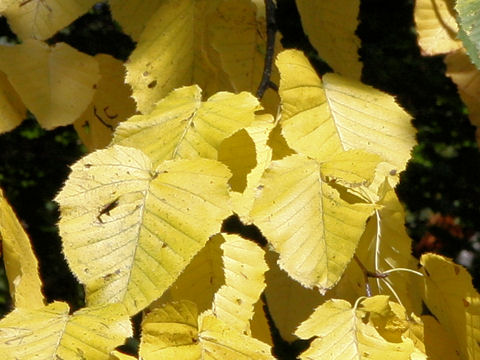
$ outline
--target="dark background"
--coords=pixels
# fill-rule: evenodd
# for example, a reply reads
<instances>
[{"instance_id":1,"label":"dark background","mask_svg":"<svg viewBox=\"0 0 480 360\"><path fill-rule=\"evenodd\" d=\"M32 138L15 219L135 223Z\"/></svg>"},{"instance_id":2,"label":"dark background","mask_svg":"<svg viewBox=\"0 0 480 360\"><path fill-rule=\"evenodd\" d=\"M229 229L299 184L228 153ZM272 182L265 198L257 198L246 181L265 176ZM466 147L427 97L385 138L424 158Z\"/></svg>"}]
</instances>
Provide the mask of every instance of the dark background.
<instances>
[{"instance_id":1,"label":"dark background","mask_svg":"<svg viewBox=\"0 0 480 360\"><path fill-rule=\"evenodd\" d=\"M457 94L456 87L445 75L445 67L442 57L422 57L417 46L413 20L413 0L362 0L360 12L360 24L357 33L362 42L360 54L364 67L362 81L394 95L402 106L413 116L419 144L413 151L413 156L396 190L407 210L406 225L414 241L414 254L418 256L425 251L436 251L456 259L461 254L470 256L470 262L463 260L473 274L475 286L480 285L477 234L480 229L479 205L480 201L480 156L474 136L474 129L469 122L466 109ZM40 263L40 270L44 285L44 292L48 300L66 300L75 309L82 305L82 290L69 271L61 253L61 245L56 226L58 211L53 199L68 175L68 166L84 154L84 149L71 126L45 132L31 117L14 131L0 136L0 184L29 234ZM112 22L107 4L98 4L87 14L51 39L51 43L63 41L88 54L107 53L125 61L135 44ZM326 69L303 33L293 0L278 0L277 20L285 47L296 47L306 52L320 73ZM10 310L8 288L0 265L0 313ZM15 39L4 18L0 18L0 40Z\"/></svg>"}]
</instances>

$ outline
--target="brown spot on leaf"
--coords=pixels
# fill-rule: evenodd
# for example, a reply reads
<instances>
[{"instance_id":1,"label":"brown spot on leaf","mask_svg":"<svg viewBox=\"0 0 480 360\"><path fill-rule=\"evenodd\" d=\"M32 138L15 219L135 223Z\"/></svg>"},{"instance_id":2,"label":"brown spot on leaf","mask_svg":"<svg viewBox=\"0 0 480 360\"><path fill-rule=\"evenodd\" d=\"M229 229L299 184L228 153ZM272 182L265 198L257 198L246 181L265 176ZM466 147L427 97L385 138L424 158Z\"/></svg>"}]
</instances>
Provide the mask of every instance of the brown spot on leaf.
<instances>
[{"instance_id":1,"label":"brown spot on leaf","mask_svg":"<svg viewBox=\"0 0 480 360\"><path fill-rule=\"evenodd\" d=\"M458 275L460 271L460 268L457 266L454 267L455 275Z\"/></svg>"},{"instance_id":2,"label":"brown spot on leaf","mask_svg":"<svg viewBox=\"0 0 480 360\"><path fill-rule=\"evenodd\" d=\"M464 306L465 307L469 307L470 306L470 302L463 298L462 299Z\"/></svg>"},{"instance_id":3,"label":"brown spot on leaf","mask_svg":"<svg viewBox=\"0 0 480 360\"><path fill-rule=\"evenodd\" d=\"M148 88L152 89L157 85L157 81L155 80L154 80L147 85Z\"/></svg>"}]
</instances>

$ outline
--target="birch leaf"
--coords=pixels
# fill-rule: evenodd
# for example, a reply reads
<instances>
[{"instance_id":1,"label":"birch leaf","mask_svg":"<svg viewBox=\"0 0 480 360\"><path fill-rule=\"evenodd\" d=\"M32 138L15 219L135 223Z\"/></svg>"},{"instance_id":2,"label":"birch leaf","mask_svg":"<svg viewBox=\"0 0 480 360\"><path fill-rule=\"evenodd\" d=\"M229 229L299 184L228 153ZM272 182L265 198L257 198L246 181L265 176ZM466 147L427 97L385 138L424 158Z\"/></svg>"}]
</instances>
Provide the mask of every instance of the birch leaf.
<instances>
[{"instance_id":1,"label":"birch leaf","mask_svg":"<svg viewBox=\"0 0 480 360\"><path fill-rule=\"evenodd\" d=\"M265 287L264 274L268 268L264 258L264 251L257 245L251 241L244 239L237 235L222 234L226 241L221 246L224 253L223 257L225 277L225 285L222 286L215 295L212 310L213 314L231 328L245 334L250 334L250 321L253 317L254 313L254 307Z\"/></svg>"},{"instance_id":2,"label":"birch leaf","mask_svg":"<svg viewBox=\"0 0 480 360\"><path fill-rule=\"evenodd\" d=\"M438 320L445 330L449 333L449 337L454 341L456 349L459 351L461 359L477 359L480 355L480 297L478 293L474 288L471 281L471 277L466 270L459 265L455 264L450 260L435 254L424 254L420 261L423 266L422 272L425 276L424 289L424 301L428 308Z\"/></svg>"},{"instance_id":3,"label":"birch leaf","mask_svg":"<svg viewBox=\"0 0 480 360\"><path fill-rule=\"evenodd\" d=\"M73 272L86 287L88 304L101 304L111 302L123 302L131 315L137 312L159 297L172 284L194 256L205 244L210 236L219 232L222 220L229 215L227 182L230 175L227 169L216 161L204 159L168 161L155 168L149 159L140 150L116 145L107 149L97 151L85 157L72 166L72 172L65 186L55 200L60 204L61 216L59 226L63 241L65 255Z\"/></svg>"},{"instance_id":4,"label":"birch leaf","mask_svg":"<svg viewBox=\"0 0 480 360\"><path fill-rule=\"evenodd\" d=\"M233 94L225 92L217 93L204 102L201 101L201 89L195 85L175 90L157 104L154 111L148 115L137 115L119 125L115 133L113 142L121 145L134 147L141 150L151 158L155 166L165 160L202 157L216 160L221 142L241 128L249 125L255 118L254 112L259 108L257 99L248 93Z\"/></svg>"},{"instance_id":5,"label":"birch leaf","mask_svg":"<svg viewBox=\"0 0 480 360\"><path fill-rule=\"evenodd\" d=\"M122 353L116 350L112 351L114 352L111 352L109 360L137 360L137 358L133 356Z\"/></svg>"},{"instance_id":6,"label":"birch leaf","mask_svg":"<svg viewBox=\"0 0 480 360\"><path fill-rule=\"evenodd\" d=\"M262 115L257 115L255 120L252 124L228 138L221 144L218 154L218 160L227 165L232 172L233 175L230 181L233 210L240 218L245 223L250 223L249 214L255 198L257 186L264 171L270 163L272 155L272 150L267 144L270 132L274 126L272 115L266 114Z\"/></svg>"},{"instance_id":7,"label":"birch leaf","mask_svg":"<svg viewBox=\"0 0 480 360\"><path fill-rule=\"evenodd\" d=\"M424 324L424 337L425 349L429 360L441 360L443 359L460 360L459 354L456 348L455 340L451 336L440 324L433 316L422 316L422 320Z\"/></svg>"},{"instance_id":8,"label":"birch leaf","mask_svg":"<svg viewBox=\"0 0 480 360\"><path fill-rule=\"evenodd\" d=\"M123 31L130 36L133 40L138 42L141 34L144 30L149 19L164 0L151 0L147 1L141 0L131 0L127 1L121 0L109 0L110 9L113 17L121 26Z\"/></svg>"},{"instance_id":9,"label":"birch leaf","mask_svg":"<svg viewBox=\"0 0 480 360\"><path fill-rule=\"evenodd\" d=\"M19 307L27 309L36 308L44 306L44 297L42 293L42 284L38 270L38 262L33 251L28 235L25 232L12 209L5 198L0 188L0 235L3 251L3 259L8 280L10 291L15 307Z\"/></svg>"},{"instance_id":10,"label":"birch leaf","mask_svg":"<svg viewBox=\"0 0 480 360\"><path fill-rule=\"evenodd\" d=\"M334 71L344 76L360 79L362 68L362 64L359 60L358 50L360 47L360 40L355 34L358 24L360 4L360 0L341 0L333 2L318 0L296 0L297 6L301 17L302 25L312 44L318 52L320 57L327 62Z\"/></svg>"},{"instance_id":11,"label":"birch leaf","mask_svg":"<svg viewBox=\"0 0 480 360\"><path fill-rule=\"evenodd\" d=\"M40 40L44 40L49 38L89 10L97 1L95 0L33 0L29 1L16 1L3 11L3 15L7 17L9 24L12 29L20 38L24 40L32 38Z\"/></svg>"},{"instance_id":12,"label":"birch leaf","mask_svg":"<svg viewBox=\"0 0 480 360\"><path fill-rule=\"evenodd\" d=\"M225 284L225 276L223 270L222 255L223 253L220 247L224 240L223 236L219 234L212 237L201 251L197 254L168 291L172 300L188 300L196 304L198 311L204 311L211 308L215 294L222 285Z\"/></svg>"},{"instance_id":13,"label":"birch leaf","mask_svg":"<svg viewBox=\"0 0 480 360\"><path fill-rule=\"evenodd\" d=\"M45 359L70 359L75 360L90 359L109 360L109 353L117 346L122 344L127 337L132 336L132 330L130 321L124 307L118 303L104 306L83 308L70 315L68 304L60 302L55 302L45 307L36 310L17 308L0 321L0 353L3 359L11 360L40 358Z\"/></svg>"},{"instance_id":14,"label":"birch leaf","mask_svg":"<svg viewBox=\"0 0 480 360\"><path fill-rule=\"evenodd\" d=\"M74 127L82 141L89 151L105 147L111 142L113 132L117 124L124 121L135 113L135 103L131 96L131 90L129 86L124 83L125 70L122 62L106 54L99 54L94 57L99 66L101 77L96 87L95 94L91 103L83 113L74 123Z\"/></svg>"},{"instance_id":15,"label":"birch leaf","mask_svg":"<svg viewBox=\"0 0 480 360\"><path fill-rule=\"evenodd\" d=\"M347 302L343 300L329 300L314 311L310 318L300 325L295 334L303 339L315 338L308 349L300 355L300 359L361 359L383 360L388 358L394 360L410 360L410 354L414 352L413 342L409 339L396 343L389 342L379 335L373 326L369 323L365 324L362 320L362 316Z\"/></svg>"},{"instance_id":16,"label":"birch leaf","mask_svg":"<svg viewBox=\"0 0 480 360\"><path fill-rule=\"evenodd\" d=\"M294 333L299 324L307 319L315 308L319 306L324 301L324 297L316 290L306 288L296 281L289 277L287 273L279 268L277 263L279 255L269 250L266 254L266 258L269 269L265 275L267 286L265 290L265 294L268 306L269 312L282 338L287 341L292 342L299 339Z\"/></svg>"},{"instance_id":17,"label":"birch leaf","mask_svg":"<svg viewBox=\"0 0 480 360\"><path fill-rule=\"evenodd\" d=\"M460 29L458 35L462 42L472 62L480 69L480 23L478 19L478 14L480 10L480 5L478 1L466 0L457 0L455 4L455 8L458 14L458 22Z\"/></svg>"},{"instance_id":18,"label":"birch leaf","mask_svg":"<svg viewBox=\"0 0 480 360\"><path fill-rule=\"evenodd\" d=\"M417 0L415 3L414 15L417 33L418 33L418 43L421 49L423 55L435 55L448 53L457 50L462 47L461 41L457 39L458 28L453 0Z\"/></svg>"},{"instance_id":19,"label":"birch leaf","mask_svg":"<svg viewBox=\"0 0 480 360\"><path fill-rule=\"evenodd\" d=\"M0 134L15 129L26 117L26 108L19 96L14 89L3 72L0 72Z\"/></svg>"},{"instance_id":20,"label":"birch leaf","mask_svg":"<svg viewBox=\"0 0 480 360\"><path fill-rule=\"evenodd\" d=\"M197 317L197 310L194 304L188 301L169 303L160 308L155 309L147 315L142 324L142 339L140 347L140 355L144 360L163 359L167 360L186 359L224 359L229 360L274 359L270 354L270 346L232 329L208 312L204 313Z\"/></svg>"},{"instance_id":21,"label":"birch leaf","mask_svg":"<svg viewBox=\"0 0 480 360\"><path fill-rule=\"evenodd\" d=\"M371 214L373 207L367 204L352 204L342 199L336 190L326 183L321 170L321 164L302 155L293 155L281 160L273 161L260 182L259 192L250 216L275 249L280 254L279 265L293 278L307 287L318 287L323 293L337 283L345 268L351 259L358 242L364 230L366 220Z\"/></svg>"},{"instance_id":22,"label":"birch leaf","mask_svg":"<svg viewBox=\"0 0 480 360\"><path fill-rule=\"evenodd\" d=\"M470 60L464 49L462 49L447 55L444 59L444 61L447 67L446 71L446 75L451 78L456 85L460 96L468 109L468 115L471 123L477 128L476 135L477 143L480 143L480 133L479 129L480 125L480 104L478 100L480 93L480 72Z\"/></svg>"},{"instance_id":23,"label":"birch leaf","mask_svg":"<svg viewBox=\"0 0 480 360\"><path fill-rule=\"evenodd\" d=\"M380 156L392 165L397 172L403 171L410 156L410 151L415 143L415 131L410 122L410 116L396 104L391 96L355 80L344 78L335 74L326 74L321 81L304 55L296 50L286 50L279 55L276 62L281 74L280 93L282 101L282 132L290 147L300 153L323 160L343 150L360 149Z\"/></svg>"},{"instance_id":24,"label":"birch leaf","mask_svg":"<svg viewBox=\"0 0 480 360\"><path fill-rule=\"evenodd\" d=\"M34 115L43 128L52 129L58 126L71 124L81 115L93 98L95 85L99 79L99 70L97 62L91 57L78 51L64 43L57 43L53 48L42 42L35 40L26 40L21 44L13 46L0 46L0 69L7 75L8 79L26 106Z\"/></svg>"}]
</instances>

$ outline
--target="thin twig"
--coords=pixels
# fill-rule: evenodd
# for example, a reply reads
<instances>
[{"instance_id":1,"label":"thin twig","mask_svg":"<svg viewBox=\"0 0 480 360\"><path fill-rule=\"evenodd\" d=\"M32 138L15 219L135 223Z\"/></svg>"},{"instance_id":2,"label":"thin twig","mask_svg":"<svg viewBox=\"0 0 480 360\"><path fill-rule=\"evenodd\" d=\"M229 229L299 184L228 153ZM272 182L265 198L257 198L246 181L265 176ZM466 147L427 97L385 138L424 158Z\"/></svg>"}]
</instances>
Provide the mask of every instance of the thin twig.
<instances>
[{"instance_id":1,"label":"thin twig","mask_svg":"<svg viewBox=\"0 0 480 360\"><path fill-rule=\"evenodd\" d=\"M372 296L371 294L371 290L370 286L368 282L368 278L384 279L388 277L389 273L382 273L369 271L363 264L357 256L358 255L354 255L354 258L357 263L361 269L364 275L365 280L366 292L366 293L368 297Z\"/></svg>"},{"instance_id":2,"label":"thin twig","mask_svg":"<svg viewBox=\"0 0 480 360\"><path fill-rule=\"evenodd\" d=\"M266 52L265 57L263 74L262 79L256 93L257 98L261 99L268 87L272 87L272 84L270 80L270 76L271 76L275 44L275 37L277 29L275 18L275 12L276 8L273 0L265 0L266 16L266 22L267 44Z\"/></svg>"}]
</instances>

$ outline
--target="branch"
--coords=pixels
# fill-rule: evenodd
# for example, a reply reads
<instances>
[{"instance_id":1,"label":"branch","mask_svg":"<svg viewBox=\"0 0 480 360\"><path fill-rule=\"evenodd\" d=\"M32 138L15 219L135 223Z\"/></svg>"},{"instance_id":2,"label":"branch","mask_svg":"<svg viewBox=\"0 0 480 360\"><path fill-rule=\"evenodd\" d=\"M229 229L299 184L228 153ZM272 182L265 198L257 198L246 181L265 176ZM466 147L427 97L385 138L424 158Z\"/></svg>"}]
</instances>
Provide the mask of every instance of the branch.
<instances>
[{"instance_id":1,"label":"branch","mask_svg":"<svg viewBox=\"0 0 480 360\"><path fill-rule=\"evenodd\" d=\"M263 74L262 79L256 93L257 98L260 100L263 96L268 87L276 88L276 85L271 82L270 79L272 68L274 54L275 42L275 37L277 29L275 18L275 12L276 8L273 0L265 0L266 16L267 47L266 50Z\"/></svg>"}]
</instances>

